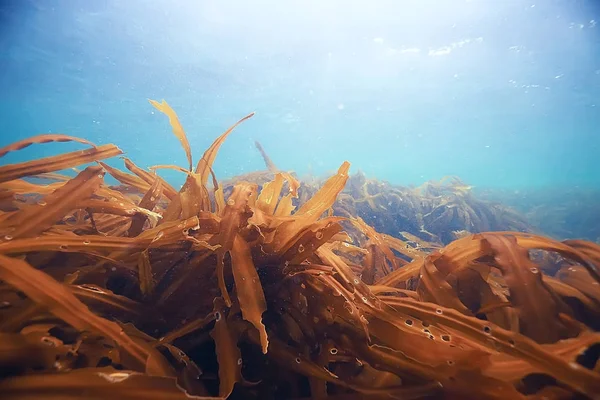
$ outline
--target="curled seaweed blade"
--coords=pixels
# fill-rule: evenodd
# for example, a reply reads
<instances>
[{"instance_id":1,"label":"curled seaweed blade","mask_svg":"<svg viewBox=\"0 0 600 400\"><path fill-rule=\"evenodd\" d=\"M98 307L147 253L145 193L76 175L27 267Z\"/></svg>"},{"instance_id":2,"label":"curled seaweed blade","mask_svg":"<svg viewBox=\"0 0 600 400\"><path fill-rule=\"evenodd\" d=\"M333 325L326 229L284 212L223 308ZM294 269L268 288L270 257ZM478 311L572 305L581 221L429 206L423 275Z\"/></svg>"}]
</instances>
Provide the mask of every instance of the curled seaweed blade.
<instances>
[{"instance_id":1,"label":"curled seaweed blade","mask_svg":"<svg viewBox=\"0 0 600 400\"><path fill-rule=\"evenodd\" d=\"M163 188L161 180L156 179L150 189L146 193L140 202L139 207L147 210L151 212L153 211L160 197L163 192ZM132 221L127 234L128 237L133 237L138 236L142 232L144 224L147 220L147 216L141 213L137 213L132 217Z\"/></svg>"},{"instance_id":2,"label":"curled seaweed blade","mask_svg":"<svg viewBox=\"0 0 600 400\"><path fill-rule=\"evenodd\" d=\"M260 335L260 341L263 354L267 354L268 344L268 339L266 329L262 321L262 314L267 310L266 302L261 283L257 272L251 257L250 248L246 242L239 235L235 237L231 251L232 267L238 299L243 318L251 323L258 331Z\"/></svg>"},{"instance_id":3,"label":"curled seaweed blade","mask_svg":"<svg viewBox=\"0 0 600 400\"><path fill-rule=\"evenodd\" d=\"M7 182L24 177L62 170L78 166L84 164L116 156L123 153L117 146L110 144L97 147L54 156L47 157L31 161L3 166L0 166L0 183Z\"/></svg>"},{"instance_id":4,"label":"curled seaweed blade","mask_svg":"<svg viewBox=\"0 0 600 400\"><path fill-rule=\"evenodd\" d=\"M484 240L491 248L498 266L501 270L507 285L510 290L511 303L519 310L522 331L528 336L541 343L552 343L569 335L567 329L558 317L559 311L559 305L543 283L542 277L537 265L529 259L528 251L524 248L519 246L515 238L491 234L483 234Z\"/></svg>"},{"instance_id":5,"label":"curled seaweed blade","mask_svg":"<svg viewBox=\"0 0 600 400\"><path fill-rule=\"evenodd\" d=\"M160 103L154 100L149 100L150 104L151 104L158 110L168 116L171 125L173 130L174 135L178 138L184 148L189 165L189 171L192 171L192 159L191 148L184 130L175 111L170 107L168 103L164 100Z\"/></svg>"},{"instance_id":6,"label":"curled seaweed blade","mask_svg":"<svg viewBox=\"0 0 600 400\"><path fill-rule=\"evenodd\" d=\"M23 292L36 303L48 308L50 312L79 330L90 330L101 334L111 339L120 346L125 353L129 355L137 368L144 369L149 355L146 349L127 336L117 324L108 320L99 317L94 314L64 285L54 280L44 273L33 268L26 262L0 255L0 279Z\"/></svg>"},{"instance_id":7,"label":"curled seaweed blade","mask_svg":"<svg viewBox=\"0 0 600 400\"><path fill-rule=\"evenodd\" d=\"M230 306L231 302L225 285L224 274L224 264L223 259L226 253L230 251L233 247L235 238L243 227L247 225L248 220L252 215L251 207L255 204L257 185L243 182L234 187L233 192L228 200L220 223L219 234L215 235L210 244L211 245L219 245L221 246L217 251L218 258L217 263L217 275L219 287L227 305Z\"/></svg>"},{"instance_id":8,"label":"curled seaweed blade","mask_svg":"<svg viewBox=\"0 0 600 400\"><path fill-rule=\"evenodd\" d=\"M254 116L256 114L253 112L248 115L244 117L237 122L228 129L220 136L216 139L210 147L205 152L203 156L196 166L196 170L195 172L201 176L200 181L202 185L206 185L208 181L209 174L217 154L220 147L224 142L228 135L239 125L246 120Z\"/></svg>"},{"instance_id":9,"label":"curled seaweed blade","mask_svg":"<svg viewBox=\"0 0 600 400\"><path fill-rule=\"evenodd\" d=\"M34 144L39 144L53 142L70 142L70 141L88 145L96 148L97 146L91 142L87 141L87 140L62 134L43 134L21 140L10 145L0 148L0 157L4 156L8 153L13 151L17 151L28 147Z\"/></svg>"},{"instance_id":10,"label":"curled seaweed blade","mask_svg":"<svg viewBox=\"0 0 600 400\"><path fill-rule=\"evenodd\" d=\"M58 399L74 399L81 398L97 400L111 398L126 400L141 400L158 399L181 400L206 400L219 399L214 397L206 397L190 396L178 385L175 378L151 376L130 371L110 368L86 368L66 372L23 376L8 378L0 381L0 391L4 400L29 399L49 400Z\"/></svg>"},{"instance_id":11,"label":"curled seaweed blade","mask_svg":"<svg viewBox=\"0 0 600 400\"><path fill-rule=\"evenodd\" d=\"M135 164L130 160L125 157L123 158L125 165L125 167L151 186L158 180L163 188L164 195L169 199L172 199L177 196L177 191L167 182L162 178L155 173L149 172L141 168ZM184 169L182 170L187 173L188 171Z\"/></svg>"},{"instance_id":12,"label":"curled seaweed blade","mask_svg":"<svg viewBox=\"0 0 600 400\"><path fill-rule=\"evenodd\" d=\"M283 187L284 182L282 174L276 174L274 179L270 182L266 183L263 187L258 197L256 206L259 209L269 215L273 215L278 202L279 196Z\"/></svg>"},{"instance_id":13,"label":"curled seaweed blade","mask_svg":"<svg viewBox=\"0 0 600 400\"><path fill-rule=\"evenodd\" d=\"M140 285L140 289L143 295L147 296L152 294L154 287L154 283L152 269L148 252L147 249L140 253L138 264L138 272Z\"/></svg>"},{"instance_id":14,"label":"curled seaweed blade","mask_svg":"<svg viewBox=\"0 0 600 400\"><path fill-rule=\"evenodd\" d=\"M102 162L98 162L111 176L124 185L131 186L143 192L147 191L151 186L151 185L144 181L140 178L136 176L122 171L116 168L112 167L107 164Z\"/></svg>"},{"instance_id":15,"label":"curled seaweed blade","mask_svg":"<svg viewBox=\"0 0 600 400\"><path fill-rule=\"evenodd\" d=\"M210 335L213 339L216 347L217 359L219 366L219 395L223 398L227 398L232 392L236 382L240 382L242 378L241 371L241 354L236 342L232 329L228 326L227 313L227 309L223 298L214 298L214 305L215 325Z\"/></svg>"},{"instance_id":16,"label":"curled seaweed blade","mask_svg":"<svg viewBox=\"0 0 600 400\"><path fill-rule=\"evenodd\" d=\"M275 165L267 154L263 147L262 146L258 141L255 141L255 145L258 150L263 158L264 161L267 168L270 172L277 173L278 171L277 167Z\"/></svg>"},{"instance_id":17,"label":"curled seaweed blade","mask_svg":"<svg viewBox=\"0 0 600 400\"><path fill-rule=\"evenodd\" d=\"M295 235L305 227L317 221L334 203L338 195L343 189L348 178L348 173L350 165L348 162L344 162L338 170L337 174L328 179L317 193L297 210L292 221L284 224L278 227L273 244L273 248L274 252L279 252L289 245L290 241L293 240ZM287 197L284 197L280 203L279 207L283 207L281 203Z\"/></svg>"},{"instance_id":18,"label":"curled seaweed blade","mask_svg":"<svg viewBox=\"0 0 600 400\"><path fill-rule=\"evenodd\" d=\"M30 206L11 216L8 220L4 221L4 225L12 226L15 229L11 231L9 236L13 238L23 238L35 236L43 232L59 221L70 211L76 207L78 202L89 198L100 186L103 180L103 174L100 167L88 167L74 178L69 181L52 193L43 198L43 202Z\"/></svg>"}]
</instances>

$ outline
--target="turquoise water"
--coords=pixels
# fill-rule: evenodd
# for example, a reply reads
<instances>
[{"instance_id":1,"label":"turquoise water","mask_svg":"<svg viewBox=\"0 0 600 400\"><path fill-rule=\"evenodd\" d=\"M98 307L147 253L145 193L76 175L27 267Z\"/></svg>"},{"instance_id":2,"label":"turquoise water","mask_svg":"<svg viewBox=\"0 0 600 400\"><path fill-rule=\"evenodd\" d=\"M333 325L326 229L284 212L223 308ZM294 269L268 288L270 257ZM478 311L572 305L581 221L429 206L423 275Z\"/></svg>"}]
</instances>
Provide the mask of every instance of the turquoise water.
<instances>
[{"instance_id":1,"label":"turquoise water","mask_svg":"<svg viewBox=\"0 0 600 400\"><path fill-rule=\"evenodd\" d=\"M167 118L154 110L146 99L166 99L179 115L194 150L195 161L222 131L249 112L256 111L256 116L242 125L224 144L214 166L219 179L265 168L253 141L259 140L279 168L320 175L333 171L345 160L351 161L353 170L398 184L416 184L454 174L476 187L521 188L544 187L575 187L600 188L600 25L599 2L578 0L440 1L166 1L2 0L0 14L0 133L0 146L39 133L58 132L82 137L97 143L115 143L140 166L171 163L186 166L185 154L170 131ZM0 159L2 164L81 147L77 144L37 145ZM183 181L178 172L163 172L170 180Z\"/></svg>"}]
</instances>

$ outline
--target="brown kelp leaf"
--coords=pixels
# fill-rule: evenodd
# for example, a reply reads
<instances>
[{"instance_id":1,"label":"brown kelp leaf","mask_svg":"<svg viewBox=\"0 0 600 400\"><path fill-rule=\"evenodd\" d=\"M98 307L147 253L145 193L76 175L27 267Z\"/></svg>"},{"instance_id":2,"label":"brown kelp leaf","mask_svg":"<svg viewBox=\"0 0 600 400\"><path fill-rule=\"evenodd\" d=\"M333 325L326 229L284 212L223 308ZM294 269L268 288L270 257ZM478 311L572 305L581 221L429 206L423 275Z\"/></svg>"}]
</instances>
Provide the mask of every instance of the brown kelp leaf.
<instances>
[{"instance_id":1,"label":"brown kelp leaf","mask_svg":"<svg viewBox=\"0 0 600 400\"><path fill-rule=\"evenodd\" d=\"M164 165L160 164L162 165L155 165L148 168L152 171L155 171L161 169L168 169L178 171L186 174L190 172L189 171L182 167L175 165Z\"/></svg>"},{"instance_id":2,"label":"brown kelp leaf","mask_svg":"<svg viewBox=\"0 0 600 400\"><path fill-rule=\"evenodd\" d=\"M148 252L147 249L140 253L138 264L138 273L141 293L145 296L151 295L153 291L154 287L154 283L152 269Z\"/></svg>"},{"instance_id":3,"label":"brown kelp leaf","mask_svg":"<svg viewBox=\"0 0 600 400\"><path fill-rule=\"evenodd\" d=\"M10 234L13 238L24 238L39 235L65 216L65 214L74 209L77 203L90 197L100 186L103 180L103 173L100 167L91 166L87 168L54 192L45 196L42 202L30 206L11 216L3 225L8 225L15 228Z\"/></svg>"},{"instance_id":4,"label":"brown kelp leaf","mask_svg":"<svg viewBox=\"0 0 600 400\"><path fill-rule=\"evenodd\" d=\"M270 172L276 173L279 171L278 170L265 151L261 144L257 141L255 141L255 145L258 150L263 158L264 161L267 168Z\"/></svg>"},{"instance_id":5,"label":"brown kelp leaf","mask_svg":"<svg viewBox=\"0 0 600 400\"><path fill-rule=\"evenodd\" d=\"M406 298L392 300L388 303L399 312L407 314L428 322L456 332L465 341L471 344L487 348L495 353L499 351L525 360L549 375L553 376L574 389L588 395L600 393L600 375L577 364L567 362L545 350L545 347L523 335L516 334L496 326L491 327L489 321L483 321L476 318L467 316L452 309L445 309L440 315L438 304L419 302Z\"/></svg>"},{"instance_id":6,"label":"brown kelp leaf","mask_svg":"<svg viewBox=\"0 0 600 400\"><path fill-rule=\"evenodd\" d=\"M158 180L163 188L164 195L170 200L177 196L177 191L166 181L155 173L146 171L135 164L132 161L125 157L123 158L126 168L132 172L151 186ZM183 170L187 173L189 171Z\"/></svg>"},{"instance_id":7,"label":"brown kelp leaf","mask_svg":"<svg viewBox=\"0 0 600 400\"><path fill-rule=\"evenodd\" d=\"M17 371L21 368L51 368L56 360L58 351L55 346L49 346L35 337L19 334L0 333L0 370L10 370Z\"/></svg>"},{"instance_id":8,"label":"brown kelp leaf","mask_svg":"<svg viewBox=\"0 0 600 400\"><path fill-rule=\"evenodd\" d=\"M382 235L374 229L364 222L362 218L358 217L356 218L350 218L350 222L358 229L364 234L374 243L379 247L386 257L394 270L396 270L398 266L396 260L396 258L390 248L385 241ZM384 264L386 271L385 270L386 275L390 272L389 267Z\"/></svg>"},{"instance_id":9,"label":"brown kelp leaf","mask_svg":"<svg viewBox=\"0 0 600 400\"><path fill-rule=\"evenodd\" d=\"M179 338L195 331L200 330L207 326L211 322L215 320L215 312L210 312L207 316L203 318L199 318L189 322L173 331L165 335L155 342L155 345L161 345L166 343L170 343Z\"/></svg>"},{"instance_id":10,"label":"brown kelp leaf","mask_svg":"<svg viewBox=\"0 0 600 400\"><path fill-rule=\"evenodd\" d=\"M288 245L295 235L305 227L317 221L334 203L338 195L343 189L348 178L348 173L350 166L349 162L344 162L337 171L337 174L328 179L315 195L305 203L294 213L294 217L291 222L282 224L278 227L274 238L273 247L274 252L279 252ZM287 198L285 196L282 201ZM281 201L279 207L282 206Z\"/></svg>"},{"instance_id":11,"label":"brown kelp leaf","mask_svg":"<svg viewBox=\"0 0 600 400\"><path fill-rule=\"evenodd\" d=\"M220 136L216 139L210 147L205 152L203 156L198 163L196 167L196 173L200 174L201 178L200 182L204 187L207 183L209 174L219 149L229 134L239 125L246 120L252 117L255 113L253 112L248 115L244 117L237 122L228 129Z\"/></svg>"},{"instance_id":12,"label":"brown kelp leaf","mask_svg":"<svg viewBox=\"0 0 600 400\"><path fill-rule=\"evenodd\" d=\"M557 252L563 256L579 263L588 270L590 274L596 281L600 283L600 267L597 263L600 258L597 257L595 262L593 254L597 251L597 245L589 244L592 242L578 241L566 241L563 243L541 236L528 233L516 232L495 232L496 235L509 235L515 237L519 246L529 249L533 248ZM583 243L589 243L586 245Z\"/></svg>"},{"instance_id":13,"label":"brown kelp leaf","mask_svg":"<svg viewBox=\"0 0 600 400\"><path fill-rule=\"evenodd\" d=\"M518 246L516 239L512 237L482 234L486 242L490 245L498 266L501 270L505 281L509 288L511 302L519 311L521 329L523 333L541 343L552 343L567 336L567 330L558 317L558 306L556 301L543 283L542 277L537 265L530 260L528 252L525 248Z\"/></svg>"},{"instance_id":14,"label":"brown kelp leaf","mask_svg":"<svg viewBox=\"0 0 600 400\"><path fill-rule=\"evenodd\" d=\"M118 147L109 144L100 146L93 148L39 159L27 162L0 166L0 183L38 174L60 170L116 156L123 153Z\"/></svg>"},{"instance_id":15,"label":"brown kelp leaf","mask_svg":"<svg viewBox=\"0 0 600 400\"><path fill-rule=\"evenodd\" d=\"M79 299L83 302L92 306L103 306L113 312L118 311L122 311L130 314L137 315L141 314L143 310L139 303L124 296L118 295L107 289L90 284L85 284L83 285L69 285L71 292Z\"/></svg>"},{"instance_id":16,"label":"brown kelp leaf","mask_svg":"<svg viewBox=\"0 0 600 400\"><path fill-rule=\"evenodd\" d=\"M146 192L150 188L150 184L149 184L140 178L134 175L124 172L112 167L105 163L99 162L100 165L112 176L117 180L124 185L133 187L137 189L142 192Z\"/></svg>"},{"instance_id":17,"label":"brown kelp leaf","mask_svg":"<svg viewBox=\"0 0 600 400\"><path fill-rule=\"evenodd\" d=\"M223 298L214 298L214 305L215 325L210 335L213 339L216 347L217 359L219 366L219 395L223 398L227 398L233 390L235 383L241 381L242 377L241 372L241 366L242 362L240 350L237 346L232 330L229 328L227 318L227 309Z\"/></svg>"},{"instance_id":18,"label":"brown kelp leaf","mask_svg":"<svg viewBox=\"0 0 600 400\"><path fill-rule=\"evenodd\" d=\"M220 223L219 234L215 235L209 244L222 246L217 251L218 256L217 267L217 276L220 289L227 305L230 306L231 302L225 286L223 258L227 252L231 250L235 239L241 229L247 225L249 219L252 215L251 206L254 205L256 198L257 184L242 182L234 187L233 191L228 200Z\"/></svg>"},{"instance_id":19,"label":"brown kelp leaf","mask_svg":"<svg viewBox=\"0 0 600 400\"><path fill-rule=\"evenodd\" d=\"M163 187L161 180L156 179L149 190L145 194L138 206L149 211L153 211L162 193ZM131 224L128 231L127 236L132 237L138 236L142 232L145 221L146 223L147 216L138 213L133 216Z\"/></svg>"},{"instance_id":20,"label":"brown kelp leaf","mask_svg":"<svg viewBox=\"0 0 600 400\"><path fill-rule=\"evenodd\" d=\"M224 194L222 185L219 185L218 181L214 172L212 168L210 168L210 172L212 177L213 183L214 196L215 204L214 212L219 216L223 213L225 209L225 205Z\"/></svg>"},{"instance_id":21,"label":"brown kelp leaf","mask_svg":"<svg viewBox=\"0 0 600 400\"><path fill-rule=\"evenodd\" d=\"M0 255L0 279L23 292L31 299L37 303L44 306L57 317L72 325L75 329L95 331L108 337L117 343L125 353L129 355L136 363L138 368L144 369L149 355L146 350L126 335L116 323L96 316L82 303L77 299L67 286L55 281L43 272L35 269L26 262ZM155 371L147 371L151 374Z\"/></svg>"},{"instance_id":22,"label":"brown kelp leaf","mask_svg":"<svg viewBox=\"0 0 600 400\"><path fill-rule=\"evenodd\" d=\"M421 269L421 278L418 285L417 290L422 301L434 302L443 306L453 308L467 315L472 315L471 311L461 302L451 285L444 279L446 278L437 268L434 263L436 258L435 254L426 258Z\"/></svg>"},{"instance_id":23,"label":"brown kelp leaf","mask_svg":"<svg viewBox=\"0 0 600 400\"><path fill-rule=\"evenodd\" d=\"M235 284L238 299L243 318L248 321L259 331L261 346L263 354L267 354L268 344L268 339L266 330L262 320L262 315L266 310L266 302L260 280L252 259L249 245L238 234L234 240L232 248L230 252L231 256L232 268Z\"/></svg>"},{"instance_id":24,"label":"brown kelp leaf","mask_svg":"<svg viewBox=\"0 0 600 400\"><path fill-rule=\"evenodd\" d=\"M341 231L343 227L338 223L344 218L340 217L327 217L312 224L302 230L294 237L280 250L282 262L288 262L291 264L298 264L310 257L314 252L317 249L327 242L333 235Z\"/></svg>"},{"instance_id":25,"label":"brown kelp leaf","mask_svg":"<svg viewBox=\"0 0 600 400\"><path fill-rule=\"evenodd\" d=\"M154 100L149 100L150 104L151 104L158 110L168 116L170 124L173 130L174 135L178 138L182 145L186 154L188 160L189 166L189 171L192 171L192 159L191 148L184 130L175 111L171 108L167 102L163 99L161 103Z\"/></svg>"},{"instance_id":26,"label":"brown kelp leaf","mask_svg":"<svg viewBox=\"0 0 600 400\"><path fill-rule=\"evenodd\" d=\"M263 187L259 195L257 200L256 207L265 213L269 215L273 215L278 202L281 191L283 187L284 181L282 174L276 174L274 180L263 185Z\"/></svg>"},{"instance_id":27,"label":"brown kelp leaf","mask_svg":"<svg viewBox=\"0 0 600 400\"><path fill-rule=\"evenodd\" d=\"M96 145L86 140L62 134L41 134L25 139L15 142L11 144L0 149L0 157L2 157L8 153L13 151L17 151L26 148L33 144L39 144L53 142L70 142L68 141L77 142L83 144L89 145L93 147L97 147Z\"/></svg>"},{"instance_id":28,"label":"brown kelp leaf","mask_svg":"<svg viewBox=\"0 0 600 400\"><path fill-rule=\"evenodd\" d=\"M111 398L122 400L160 400L164 399L175 400L205 400L222 399L215 397L203 397L191 396L178 386L175 378L152 376L131 371L107 368L88 368L66 372L45 374L29 375L6 378L0 381L0 390L3 400L17 400L76 399L103 400Z\"/></svg>"}]
</instances>

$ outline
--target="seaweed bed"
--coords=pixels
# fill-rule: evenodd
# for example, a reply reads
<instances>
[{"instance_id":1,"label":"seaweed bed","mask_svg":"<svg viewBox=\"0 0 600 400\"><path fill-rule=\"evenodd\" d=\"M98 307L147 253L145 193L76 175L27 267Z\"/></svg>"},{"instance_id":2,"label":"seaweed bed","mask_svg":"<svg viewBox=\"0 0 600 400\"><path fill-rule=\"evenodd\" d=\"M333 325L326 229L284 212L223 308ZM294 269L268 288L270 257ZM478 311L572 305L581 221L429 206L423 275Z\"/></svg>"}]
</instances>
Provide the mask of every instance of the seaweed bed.
<instances>
[{"instance_id":1,"label":"seaweed bed","mask_svg":"<svg viewBox=\"0 0 600 400\"><path fill-rule=\"evenodd\" d=\"M269 170L219 185L211 166L223 141L245 117L219 137L193 168L191 150L175 112L164 102L150 102L168 118L187 155L188 167L162 166L144 170L125 157L126 173L101 162L122 153L115 145L97 145L66 135L40 135L0 149L0 156L33 144L54 141L77 141L91 146L85 150L0 167L0 393L3 399L111 398L126 399L228 398L235 399L330 399L443 398L453 399L600 398L600 274L600 245L580 240L557 241L530 233L525 223L508 210L476 201L461 182L435 183L404 191L366 180L361 174L349 179L347 161L327 181L302 184L293 175L279 170L265 157ZM155 172L161 168L175 168L188 175L182 189L177 191ZM57 172L88 164L73 179ZM105 173L120 181L120 186L106 184ZM471 233L466 231L496 230L505 226L514 231ZM369 225L360 215L378 215ZM31 177L50 180L42 185Z\"/></svg>"}]
</instances>

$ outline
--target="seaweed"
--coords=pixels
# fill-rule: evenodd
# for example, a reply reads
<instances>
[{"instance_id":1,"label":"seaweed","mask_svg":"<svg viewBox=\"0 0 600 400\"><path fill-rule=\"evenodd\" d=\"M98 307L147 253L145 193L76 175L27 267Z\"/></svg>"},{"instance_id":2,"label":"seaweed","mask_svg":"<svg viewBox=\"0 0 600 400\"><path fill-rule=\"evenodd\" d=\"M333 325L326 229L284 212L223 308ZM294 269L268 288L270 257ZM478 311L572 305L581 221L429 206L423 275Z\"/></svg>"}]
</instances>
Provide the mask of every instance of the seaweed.
<instances>
[{"instance_id":1,"label":"seaweed","mask_svg":"<svg viewBox=\"0 0 600 400\"><path fill-rule=\"evenodd\" d=\"M597 397L600 392L600 364L598 360L600 301L600 245L579 240L557 241L525 231L529 228L511 211L476 200L470 187L453 178L414 189L395 187L350 174L347 161L327 181L300 182L293 174L279 170L257 143L269 169L220 183L212 166L222 143L235 128L254 114L241 119L216 140L193 169L191 149L175 111L165 103L150 102L168 118L187 155L189 167L163 166L147 170L124 158L126 173L101 161L122 154L114 144L0 167L0 387L3 398L229 398L233 399L342 398L436 398L495 399ZM49 141L81 140L61 135L41 135L4 148L0 154ZM188 176L178 192L157 174L162 167L178 169ZM74 177L47 175L48 183L31 183L28 178L92 163ZM105 172L120 181L118 187L106 184ZM372 226L368 217L385 222Z\"/></svg>"}]
</instances>

